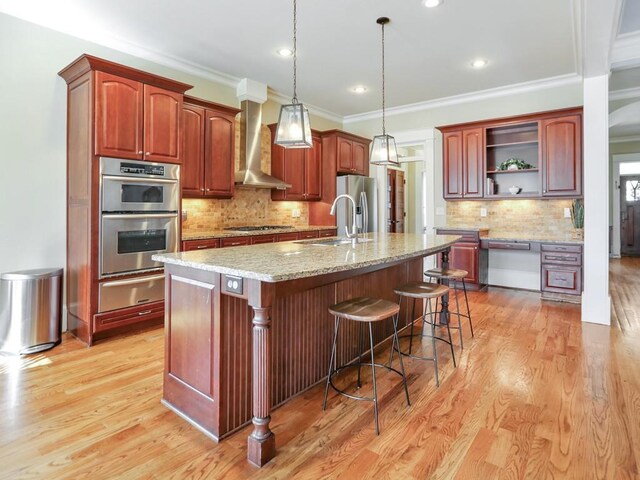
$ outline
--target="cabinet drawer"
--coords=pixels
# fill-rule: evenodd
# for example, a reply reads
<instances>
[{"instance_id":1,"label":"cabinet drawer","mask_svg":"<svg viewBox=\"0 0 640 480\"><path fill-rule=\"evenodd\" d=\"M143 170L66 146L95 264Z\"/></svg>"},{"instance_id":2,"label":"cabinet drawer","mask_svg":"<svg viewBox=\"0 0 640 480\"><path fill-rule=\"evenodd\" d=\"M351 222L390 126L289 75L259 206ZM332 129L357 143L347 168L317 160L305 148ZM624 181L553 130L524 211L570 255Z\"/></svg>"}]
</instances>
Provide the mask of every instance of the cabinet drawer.
<instances>
[{"instance_id":1,"label":"cabinet drawer","mask_svg":"<svg viewBox=\"0 0 640 480\"><path fill-rule=\"evenodd\" d=\"M280 242L297 240L300 238L298 232L291 232L287 233L282 233L278 234L278 241Z\"/></svg>"},{"instance_id":2,"label":"cabinet drawer","mask_svg":"<svg viewBox=\"0 0 640 480\"><path fill-rule=\"evenodd\" d=\"M582 253L582 245L574 245L552 244L544 244L544 243L540 245L543 252L561 252L578 253Z\"/></svg>"},{"instance_id":3,"label":"cabinet drawer","mask_svg":"<svg viewBox=\"0 0 640 480\"><path fill-rule=\"evenodd\" d=\"M93 319L93 329L95 333L100 332L139 322L141 322L164 316L164 300L150 304L117 310L101 314L96 314Z\"/></svg>"},{"instance_id":4,"label":"cabinet drawer","mask_svg":"<svg viewBox=\"0 0 640 480\"><path fill-rule=\"evenodd\" d=\"M187 251L207 249L214 248L219 248L220 244L218 239L205 239L201 240L191 240L182 242L182 251Z\"/></svg>"},{"instance_id":5,"label":"cabinet drawer","mask_svg":"<svg viewBox=\"0 0 640 480\"><path fill-rule=\"evenodd\" d=\"M319 237L332 237L337 235L337 229L332 229L330 230L320 230L319 233Z\"/></svg>"},{"instance_id":6,"label":"cabinet drawer","mask_svg":"<svg viewBox=\"0 0 640 480\"><path fill-rule=\"evenodd\" d=\"M305 231L303 232L299 232L299 238L301 239L305 239L318 238L319 234L319 232L317 231Z\"/></svg>"},{"instance_id":7,"label":"cabinet drawer","mask_svg":"<svg viewBox=\"0 0 640 480\"><path fill-rule=\"evenodd\" d=\"M517 250L530 250L530 243L526 242L515 242L493 241L488 241L488 248L491 249Z\"/></svg>"},{"instance_id":8,"label":"cabinet drawer","mask_svg":"<svg viewBox=\"0 0 640 480\"><path fill-rule=\"evenodd\" d=\"M552 292L579 295L582 290L582 267L565 266L541 265L541 288L543 292Z\"/></svg>"},{"instance_id":9,"label":"cabinet drawer","mask_svg":"<svg viewBox=\"0 0 640 480\"><path fill-rule=\"evenodd\" d=\"M276 242L277 236L276 234L271 234L269 235L263 235L255 236L251 237L251 244L254 245L259 244L272 243Z\"/></svg>"},{"instance_id":10,"label":"cabinet drawer","mask_svg":"<svg viewBox=\"0 0 640 480\"><path fill-rule=\"evenodd\" d=\"M245 237L232 237L222 238L220 241L220 245L222 248L227 247L242 246L251 244L251 239L250 235Z\"/></svg>"},{"instance_id":11,"label":"cabinet drawer","mask_svg":"<svg viewBox=\"0 0 640 480\"><path fill-rule=\"evenodd\" d=\"M582 265L582 257L581 253L577 253L551 252L541 251L541 264L550 264L573 265L578 266Z\"/></svg>"}]
</instances>

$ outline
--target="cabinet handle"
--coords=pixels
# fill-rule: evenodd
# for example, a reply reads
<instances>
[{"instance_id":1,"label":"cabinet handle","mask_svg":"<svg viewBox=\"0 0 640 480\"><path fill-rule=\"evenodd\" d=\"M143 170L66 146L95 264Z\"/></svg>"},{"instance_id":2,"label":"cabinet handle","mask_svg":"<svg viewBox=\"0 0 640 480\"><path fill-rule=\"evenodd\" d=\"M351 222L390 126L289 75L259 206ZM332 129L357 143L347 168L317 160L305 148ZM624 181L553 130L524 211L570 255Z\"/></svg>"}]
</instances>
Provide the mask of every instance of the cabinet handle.
<instances>
[{"instance_id":1,"label":"cabinet handle","mask_svg":"<svg viewBox=\"0 0 640 480\"><path fill-rule=\"evenodd\" d=\"M141 151L138 151L138 154L142 155L143 154L143 150L139 150Z\"/></svg>"},{"instance_id":2,"label":"cabinet handle","mask_svg":"<svg viewBox=\"0 0 640 480\"><path fill-rule=\"evenodd\" d=\"M150 152L146 152L145 155L149 156L151 153Z\"/></svg>"},{"instance_id":3,"label":"cabinet handle","mask_svg":"<svg viewBox=\"0 0 640 480\"><path fill-rule=\"evenodd\" d=\"M206 190L203 188L201 188L201 191L203 192Z\"/></svg>"},{"instance_id":4,"label":"cabinet handle","mask_svg":"<svg viewBox=\"0 0 640 480\"><path fill-rule=\"evenodd\" d=\"M140 316L146 315L152 313L152 310L146 310L141 312L140 313L139 311L137 315Z\"/></svg>"},{"instance_id":5,"label":"cabinet handle","mask_svg":"<svg viewBox=\"0 0 640 480\"><path fill-rule=\"evenodd\" d=\"M200 249L205 249L209 247L206 245L200 245L195 248Z\"/></svg>"}]
</instances>

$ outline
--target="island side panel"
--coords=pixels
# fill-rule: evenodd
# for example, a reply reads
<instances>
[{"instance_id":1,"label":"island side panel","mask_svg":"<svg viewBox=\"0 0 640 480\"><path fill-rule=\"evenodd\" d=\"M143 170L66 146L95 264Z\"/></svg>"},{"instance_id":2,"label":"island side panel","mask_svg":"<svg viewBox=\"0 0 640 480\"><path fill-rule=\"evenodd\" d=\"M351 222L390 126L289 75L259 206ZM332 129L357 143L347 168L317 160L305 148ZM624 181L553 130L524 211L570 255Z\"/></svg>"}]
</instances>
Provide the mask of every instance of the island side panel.
<instances>
[{"instance_id":1,"label":"island side panel","mask_svg":"<svg viewBox=\"0 0 640 480\"><path fill-rule=\"evenodd\" d=\"M397 301L397 297L393 292L394 288L409 281L420 281L422 277L422 257L384 269L358 275L353 278L327 283L326 279L317 278L320 286L286 294L286 289L280 289L281 296L275 299L271 312L271 363L271 405L276 407L323 380L326 376L332 338L333 318L328 312L329 306L343 299L367 295ZM246 299L221 294L220 300L221 322L220 415L220 437L227 436L251 421L252 310ZM358 356L358 324L354 322L345 322L342 329L338 354L341 361L349 362ZM376 325L374 343L379 343L390 337L392 330L391 320ZM400 327L406 325L406 302L401 312ZM420 308L416 305L416 314L420 314Z\"/></svg>"},{"instance_id":2,"label":"island side panel","mask_svg":"<svg viewBox=\"0 0 640 480\"><path fill-rule=\"evenodd\" d=\"M176 266L170 266L166 269L165 284L165 360L163 394L163 402L171 408L176 410L214 439L218 439L220 434L219 421L219 410L220 320L220 301L219 274L195 270L189 270Z\"/></svg>"}]
</instances>

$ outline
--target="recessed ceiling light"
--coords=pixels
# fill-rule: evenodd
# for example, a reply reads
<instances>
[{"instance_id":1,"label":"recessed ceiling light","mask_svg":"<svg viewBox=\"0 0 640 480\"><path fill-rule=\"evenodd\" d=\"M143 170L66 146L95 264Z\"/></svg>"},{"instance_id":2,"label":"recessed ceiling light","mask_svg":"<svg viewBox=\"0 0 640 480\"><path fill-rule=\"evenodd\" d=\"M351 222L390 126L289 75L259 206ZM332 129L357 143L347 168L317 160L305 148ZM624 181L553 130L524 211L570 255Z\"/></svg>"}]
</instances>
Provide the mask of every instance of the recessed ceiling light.
<instances>
[{"instance_id":1,"label":"recessed ceiling light","mask_svg":"<svg viewBox=\"0 0 640 480\"><path fill-rule=\"evenodd\" d=\"M280 56L287 57L292 56L293 53L291 49L287 48L281 48L277 50L277 52Z\"/></svg>"},{"instance_id":2,"label":"recessed ceiling light","mask_svg":"<svg viewBox=\"0 0 640 480\"><path fill-rule=\"evenodd\" d=\"M354 86L352 90L354 93L361 94L367 91L367 88L359 85L360 86Z\"/></svg>"},{"instance_id":3,"label":"recessed ceiling light","mask_svg":"<svg viewBox=\"0 0 640 480\"><path fill-rule=\"evenodd\" d=\"M428 8L433 8L438 6L442 4L444 0L423 0L423 5Z\"/></svg>"},{"instance_id":4,"label":"recessed ceiling light","mask_svg":"<svg viewBox=\"0 0 640 480\"><path fill-rule=\"evenodd\" d=\"M488 63L488 61L484 59L475 59L471 64L472 67L477 69L485 67Z\"/></svg>"}]
</instances>

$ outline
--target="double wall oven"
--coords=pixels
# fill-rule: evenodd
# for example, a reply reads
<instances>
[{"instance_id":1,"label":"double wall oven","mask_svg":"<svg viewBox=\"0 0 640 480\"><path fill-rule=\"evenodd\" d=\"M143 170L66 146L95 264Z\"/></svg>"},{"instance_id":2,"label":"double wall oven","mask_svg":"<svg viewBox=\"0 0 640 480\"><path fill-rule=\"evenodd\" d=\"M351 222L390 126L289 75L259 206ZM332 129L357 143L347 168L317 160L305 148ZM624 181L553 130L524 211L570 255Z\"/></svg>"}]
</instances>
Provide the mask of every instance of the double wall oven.
<instances>
[{"instance_id":1,"label":"double wall oven","mask_svg":"<svg viewBox=\"0 0 640 480\"><path fill-rule=\"evenodd\" d=\"M179 251L180 166L176 165L101 157L100 162L100 197L99 274L100 278L98 311L103 312L157 301L164 299L164 278L162 264L151 259L154 254Z\"/></svg>"}]
</instances>

